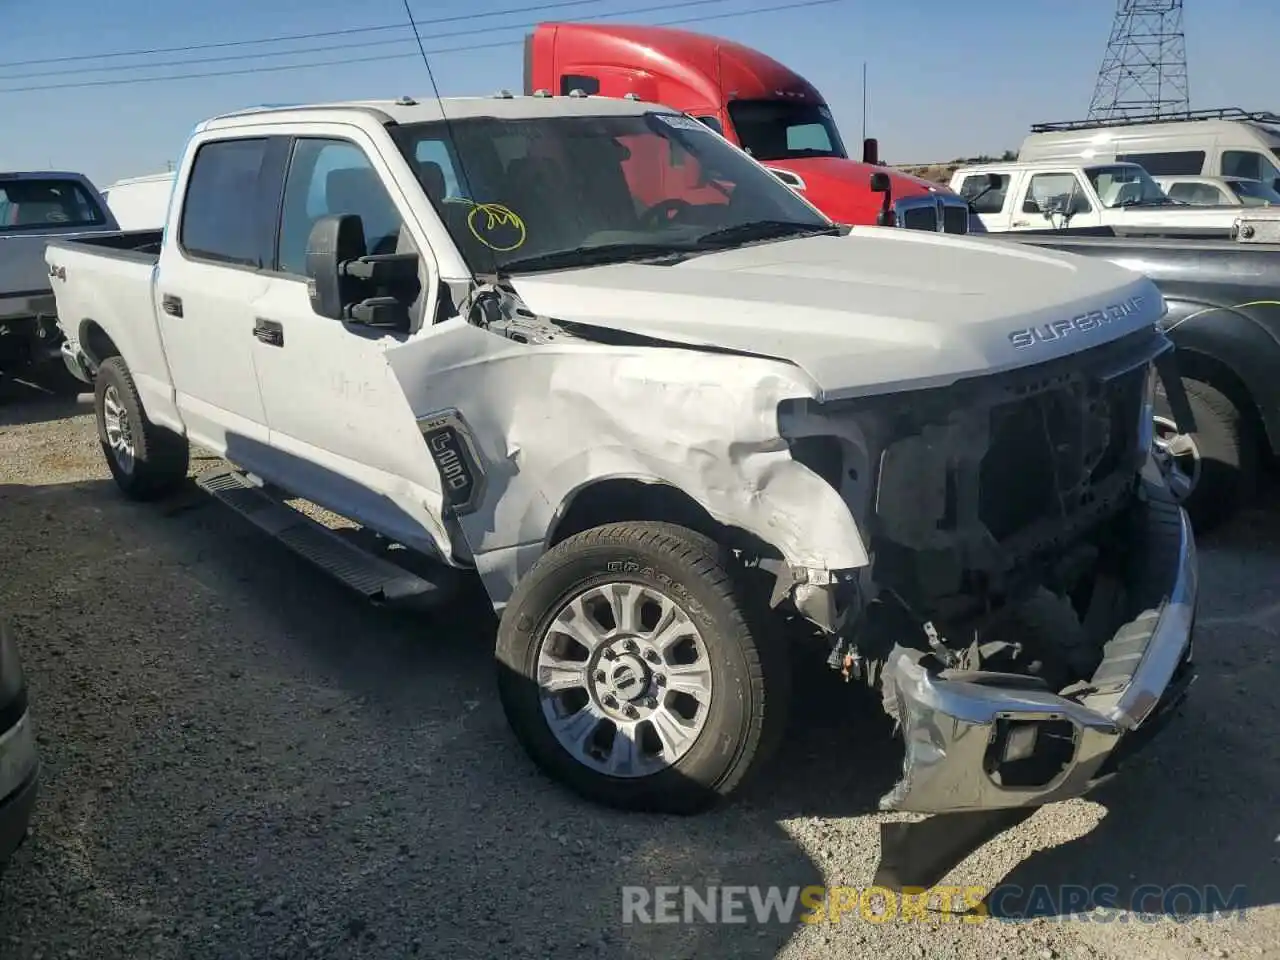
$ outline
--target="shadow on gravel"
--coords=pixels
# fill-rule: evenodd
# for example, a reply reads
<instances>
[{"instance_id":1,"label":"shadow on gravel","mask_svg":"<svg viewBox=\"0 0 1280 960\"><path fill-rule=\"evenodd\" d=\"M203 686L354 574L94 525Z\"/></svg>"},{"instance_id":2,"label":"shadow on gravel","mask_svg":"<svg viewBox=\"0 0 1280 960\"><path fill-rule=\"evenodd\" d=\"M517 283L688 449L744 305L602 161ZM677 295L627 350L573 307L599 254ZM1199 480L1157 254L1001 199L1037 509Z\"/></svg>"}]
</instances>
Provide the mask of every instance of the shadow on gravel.
<instances>
[{"instance_id":1,"label":"shadow on gravel","mask_svg":"<svg viewBox=\"0 0 1280 960\"><path fill-rule=\"evenodd\" d=\"M1004 879L1007 887L988 902L992 913L1003 917L1056 916L1102 908L1093 915L1096 922L1114 922L1117 909L1178 919L1220 915L1280 904L1280 850L1274 798L1280 795L1280 739L1275 735L1280 695L1280 609L1274 586L1280 576L1280 500L1273 491L1262 503L1222 531L1200 539L1201 593L1195 640L1198 678L1181 713L1164 733L1091 797L1108 811L1097 829L1075 840L1033 855Z\"/></svg>"},{"instance_id":2,"label":"shadow on gravel","mask_svg":"<svg viewBox=\"0 0 1280 960\"><path fill-rule=\"evenodd\" d=\"M33 833L0 884L0 952L7 958L59 955L217 958L394 957L775 957L795 932L793 925L757 922L745 897L746 923L622 925L622 886L802 886L822 884L822 872L776 821L807 807L806 792L873 804L877 792L855 775L843 705L800 697L796 727L766 784L733 806L691 819L614 813L582 803L538 774L511 736L494 693L493 614L476 591L435 614L373 608L197 490L151 507L125 502L109 481L45 487L0 486L6 536L0 540L0 602L13 613L30 679L45 774Z\"/></svg>"},{"instance_id":3,"label":"shadow on gravel","mask_svg":"<svg viewBox=\"0 0 1280 960\"><path fill-rule=\"evenodd\" d=\"M61 378L19 379L0 373L0 427L50 422L93 411L91 388L84 384L63 382Z\"/></svg>"}]
</instances>

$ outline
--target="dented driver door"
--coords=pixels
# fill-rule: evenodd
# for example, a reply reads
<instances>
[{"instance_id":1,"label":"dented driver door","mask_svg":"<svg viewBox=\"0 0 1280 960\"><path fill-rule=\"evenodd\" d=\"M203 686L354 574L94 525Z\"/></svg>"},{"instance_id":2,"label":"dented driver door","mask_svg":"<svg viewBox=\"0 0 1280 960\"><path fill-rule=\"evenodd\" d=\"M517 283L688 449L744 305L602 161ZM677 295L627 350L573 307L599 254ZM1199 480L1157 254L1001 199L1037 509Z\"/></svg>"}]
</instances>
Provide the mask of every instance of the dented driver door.
<instances>
[{"instance_id":1,"label":"dented driver door","mask_svg":"<svg viewBox=\"0 0 1280 960\"><path fill-rule=\"evenodd\" d=\"M415 418L388 364L388 352L414 341L435 339L434 328L411 333L369 327L319 316L311 306L305 269L307 240L316 218L333 214L360 215L369 251L381 253L419 249L385 183L385 170L373 147L351 139L317 135L296 138L285 186L275 274L270 278L268 293L255 304L254 357L269 429L269 481L413 549L445 559L468 552L453 542L445 523L441 473L431 456Z\"/></svg>"}]
</instances>

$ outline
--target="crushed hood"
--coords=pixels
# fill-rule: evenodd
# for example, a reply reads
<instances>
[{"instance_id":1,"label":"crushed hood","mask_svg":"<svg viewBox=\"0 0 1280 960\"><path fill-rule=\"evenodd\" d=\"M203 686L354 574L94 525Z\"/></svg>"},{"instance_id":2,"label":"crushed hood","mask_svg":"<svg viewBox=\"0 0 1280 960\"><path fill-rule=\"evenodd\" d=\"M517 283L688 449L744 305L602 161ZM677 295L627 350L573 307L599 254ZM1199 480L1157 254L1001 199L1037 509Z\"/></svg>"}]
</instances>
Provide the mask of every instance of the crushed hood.
<instances>
[{"instance_id":1,"label":"crushed hood","mask_svg":"<svg viewBox=\"0 0 1280 960\"><path fill-rule=\"evenodd\" d=\"M962 378L1030 365L1086 349L1154 324L1164 311L1162 296L1150 279L1113 264L989 238L966 238L887 228L857 228L845 237L825 236L759 244L691 258L675 265L628 263L519 276L512 283L528 308L543 316L703 348L719 348L789 361L805 371L826 399L947 385Z\"/></svg>"}]
</instances>

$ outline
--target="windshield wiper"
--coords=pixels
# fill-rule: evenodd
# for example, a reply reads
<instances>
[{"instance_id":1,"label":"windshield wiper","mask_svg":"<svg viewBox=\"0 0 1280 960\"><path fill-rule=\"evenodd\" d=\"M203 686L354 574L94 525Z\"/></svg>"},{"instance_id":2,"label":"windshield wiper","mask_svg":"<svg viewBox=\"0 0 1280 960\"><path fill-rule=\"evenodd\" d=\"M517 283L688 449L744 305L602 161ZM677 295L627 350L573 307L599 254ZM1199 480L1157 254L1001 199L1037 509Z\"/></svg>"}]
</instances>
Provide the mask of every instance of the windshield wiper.
<instances>
[{"instance_id":1,"label":"windshield wiper","mask_svg":"<svg viewBox=\"0 0 1280 960\"><path fill-rule=\"evenodd\" d=\"M1176 202L1168 198L1137 198L1124 201L1116 205L1122 208L1148 206L1161 206L1172 205Z\"/></svg>"},{"instance_id":2,"label":"windshield wiper","mask_svg":"<svg viewBox=\"0 0 1280 960\"><path fill-rule=\"evenodd\" d=\"M693 248L654 243L620 243L620 244L586 245L515 259L502 264L503 272L514 272L546 270L640 260L648 261L674 259L683 259L699 251Z\"/></svg>"},{"instance_id":3,"label":"windshield wiper","mask_svg":"<svg viewBox=\"0 0 1280 960\"><path fill-rule=\"evenodd\" d=\"M841 232L838 226L822 226L777 220L755 220L711 231L698 237L696 242L700 246L740 243L791 236L810 235L837 235Z\"/></svg>"}]
</instances>

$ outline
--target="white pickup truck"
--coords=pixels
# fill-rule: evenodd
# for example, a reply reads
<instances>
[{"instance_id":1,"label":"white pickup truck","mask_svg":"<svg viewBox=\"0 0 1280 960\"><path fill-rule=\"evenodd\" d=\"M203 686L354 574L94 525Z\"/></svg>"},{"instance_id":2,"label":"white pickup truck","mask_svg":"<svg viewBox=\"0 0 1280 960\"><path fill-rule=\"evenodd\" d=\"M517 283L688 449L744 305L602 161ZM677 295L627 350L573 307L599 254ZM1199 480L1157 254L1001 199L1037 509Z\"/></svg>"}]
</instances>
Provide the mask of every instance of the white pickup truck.
<instances>
[{"instance_id":1,"label":"white pickup truck","mask_svg":"<svg viewBox=\"0 0 1280 960\"><path fill-rule=\"evenodd\" d=\"M1176 233L1190 237L1200 234L1227 234L1242 213L1237 206L1193 206L1170 198L1144 169L1136 163L1081 163L1068 160L1000 163L962 167L953 172L950 188L970 200L971 209L989 233L1109 227L1139 235L1145 230L1166 236ZM1262 213L1280 220L1280 209L1273 214Z\"/></svg>"},{"instance_id":2,"label":"white pickup truck","mask_svg":"<svg viewBox=\"0 0 1280 960\"><path fill-rule=\"evenodd\" d=\"M906 230L837 227L747 155L684 114L629 99L501 95L490 98L356 103L258 110L210 119L195 130L179 170L172 214L158 256L57 242L47 252L71 366L94 384L101 445L118 484L131 498L159 498L186 482L190 441L234 464L196 482L373 600L449 599L444 574L475 571L498 613L498 692L518 739L541 767L588 798L625 808L693 812L735 789L776 744L788 711L791 655L805 648L877 691L908 744L903 778L881 802L888 809L935 812L1032 806L1084 793L1159 724L1187 688L1197 583L1192 532L1151 452L1153 371L1171 345L1155 326L1164 302L1149 279L1105 262L987 241ZM284 502L305 499L380 534L389 548L366 553ZM671 164L680 164L685 193L660 194Z\"/></svg>"}]
</instances>

